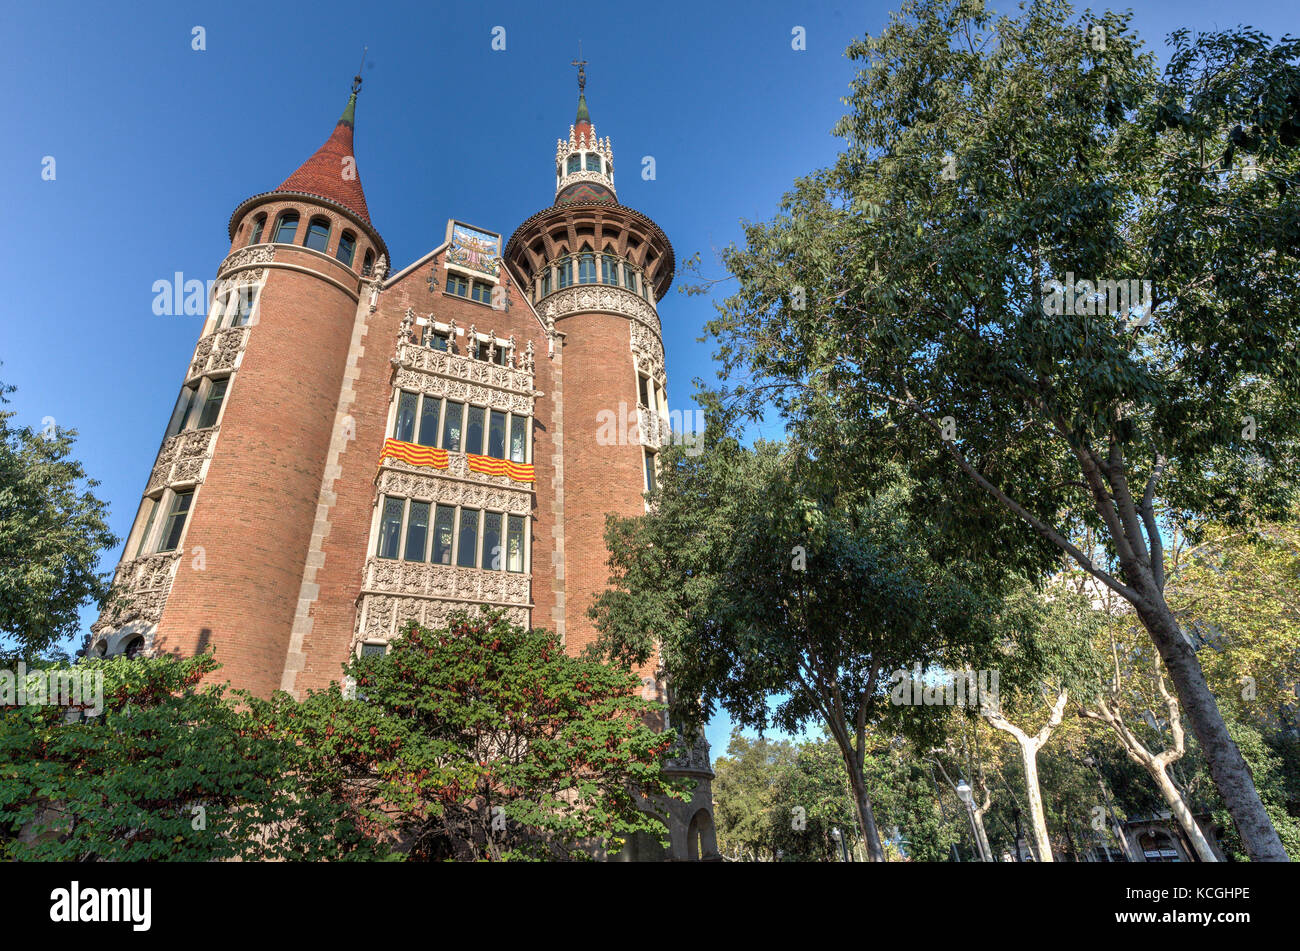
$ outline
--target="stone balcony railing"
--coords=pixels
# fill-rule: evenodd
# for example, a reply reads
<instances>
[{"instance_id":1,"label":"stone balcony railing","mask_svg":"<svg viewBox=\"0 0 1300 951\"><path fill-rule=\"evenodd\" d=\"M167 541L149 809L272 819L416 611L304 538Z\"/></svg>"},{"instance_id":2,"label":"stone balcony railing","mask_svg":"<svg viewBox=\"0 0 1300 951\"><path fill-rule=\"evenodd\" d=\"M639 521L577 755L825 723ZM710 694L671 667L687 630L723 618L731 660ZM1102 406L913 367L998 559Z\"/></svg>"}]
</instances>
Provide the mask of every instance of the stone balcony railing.
<instances>
[{"instance_id":1,"label":"stone balcony railing","mask_svg":"<svg viewBox=\"0 0 1300 951\"><path fill-rule=\"evenodd\" d=\"M372 557L368 559L364 571L363 592L371 592L474 603L485 603L497 606L530 606L530 576L526 573L491 570Z\"/></svg>"},{"instance_id":2,"label":"stone balcony railing","mask_svg":"<svg viewBox=\"0 0 1300 951\"><path fill-rule=\"evenodd\" d=\"M448 468L444 470L416 467L394 459L385 459L381 465L376 484L380 494L433 502L451 506L458 505L524 516L530 514L533 503L533 489L531 484L514 481L506 476L495 476L468 470L465 453L448 453Z\"/></svg>"},{"instance_id":3,"label":"stone balcony railing","mask_svg":"<svg viewBox=\"0 0 1300 951\"><path fill-rule=\"evenodd\" d=\"M183 431L168 438L164 443L145 490L146 495L169 485L197 483L201 479L203 464L209 456L218 428L214 426L201 429Z\"/></svg>"},{"instance_id":4,"label":"stone balcony railing","mask_svg":"<svg viewBox=\"0 0 1300 951\"><path fill-rule=\"evenodd\" d=\"M693 742L688 744L686 740L680 737L668 753L664 765L664 770L669 773L702 775L712 777L714 773L710 763L710 748L702 730Z\"/></svg>"},{"instance_id":5,"label":"stone balcony railing","mask_svg":"<svg viewBox=\"0 0 1300 951\"><path fill-rule=\"evenodd\" d=\"M160 618L170 590L181 551L170 551L141 557L120 563L115 573L109 598L97 621L90 627L96 634L105 629L114 629L134 620L156 623Z\"/></svg>"},{"instance_id":6,"label":"stone balcony railing","mask_svg":"<svg viewBox=\"0 0 1300 951\"><path fill-rule=\"evenodd\" d=\"M187 382L205 374L234 369L239 355L247 342L249 326L233 327L215 331L201 338L196 347L195 353L187 373Z\"/></svg>"},{"instance_id":7,"label":"stone balcony railing","mask_svg":"<svg viewBox=\"0 0 1300 951\"><path fill-rule=\"evenodd\" d=\"M639 322L653 332L656 337L661 336L661 323L655 308L642 297L623 288L600 284L584 284L570 287L554 292L540 301L538 307L545 321L549 324L573 313L592 312L618 314Z\"/></svg>"}]
</instances>

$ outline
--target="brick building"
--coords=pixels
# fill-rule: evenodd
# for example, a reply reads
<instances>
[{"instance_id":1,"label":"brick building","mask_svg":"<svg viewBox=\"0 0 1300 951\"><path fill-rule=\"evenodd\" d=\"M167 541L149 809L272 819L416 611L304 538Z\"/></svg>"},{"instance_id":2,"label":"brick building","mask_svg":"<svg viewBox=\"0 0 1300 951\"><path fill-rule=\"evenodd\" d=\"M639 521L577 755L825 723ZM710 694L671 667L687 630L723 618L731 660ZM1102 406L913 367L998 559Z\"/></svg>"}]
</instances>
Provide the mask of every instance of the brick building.
<instances>
[{"instance_id":1,"label":"brick building","mask_svg":"<svg viewBox=\"0 0 1300 951\"><path fill-rule=\"evenodd\" d=\"M674 276L674 253L667 236L650 218L617 202L611 142L594 134L580 69L577 119L557 145L555 202L524 221L503 245L502 234L451 219L441 244L398 269L368 210L352 147L359 76L343 113L326 142L278 187L242 201L229 219L230 252L220 265L207 316L114 578L118 594L94 625L86 650L93 655L217 652L223 678L263 696L279 688L298 696L341 679L341 665L353 654L383 650L409 618L437 627L456 609L501 608L516 622L556 630L575 654L596 636L585 610L607 581L604 516L641 514L666 430L666 376L658 307ZM674 859L714 856L708 747L701 741L668 764L699 781L693 802L667 805ZM663 690L653 668L641 671L648 697ZM654 851L629 847L624 858L650 858Z\"/></svg>"}]
</instances>

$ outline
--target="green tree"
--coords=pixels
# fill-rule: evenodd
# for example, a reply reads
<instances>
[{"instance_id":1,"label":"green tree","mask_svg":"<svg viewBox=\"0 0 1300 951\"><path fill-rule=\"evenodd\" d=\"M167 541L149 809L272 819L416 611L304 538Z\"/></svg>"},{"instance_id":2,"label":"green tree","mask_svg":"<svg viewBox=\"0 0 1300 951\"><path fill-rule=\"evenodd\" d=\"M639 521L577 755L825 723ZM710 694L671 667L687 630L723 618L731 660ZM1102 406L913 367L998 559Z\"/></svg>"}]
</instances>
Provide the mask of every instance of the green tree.
<instances>
[{"instance_id":1,"label":"green tree","mask_svg":"<svg viewBox=\"0 0 1300 951\"><path fill-rule=\"evenodd\" d=\"M345 668L356 693L352 699L336 687L311 693L300 705L281 692L264 702L249 698L254 714L271 735L304 749L304 779L326 786L335 782L362 827L373 837L398 840L412 859L497 860L590 858L599 846L616 853L631 836L650 835L662 843L666 827L649 809L685 792L661 772L661 761L676 736L670 731L657 732L646 724L660 722L659 706L639 698L633 673L567 655L556 634L514 626L497 611L474 616L455 615L447 628L432 630L410 624L385 655L356 658Z\"/></svg>"},{"instance_id":2,"label":"green tree","mask_svg":"<svg viewBox=\"0 0 1300 951\"><path fill-rule=\"evenodd\" d=\"M102 602L107 592L106 579L95 571L99 554L118 543L107 527L107 508L91 491L98 485L70 455L76 432L50 424L44 431L10 425L14 413L0 408L0 660L34 660L79 631L79 608L90 601ZM14 389L0 385L0 407Z\"/></svg>"},{"instance_id":3,"label":"green tree","mask_svg":"<svg viewBox=\"0 0 1300 951\"><path fill-rule=\"evenodd\" d=\"M381 851L360 830L328 790L310 789L299 782L300 750L269 738L254 719L225 695L224 686L198 684L218 666L209 654L181 661L173 658L95 660L44 667L37 674L75 675L87 683L102 676L103 712L83 718L78 710L50 703L0 707L0 853L13 860L66 861L110 861L313 860L376 857ZM82 691L82 707L94 707L90 691Z\"/></svg>"},{"instance_id":4,"label":"green tree","mask_svg":"<svg viewBox=\"0 0 1300 951\"><path fill-rule=\"evenodd\" d=\"M796 735L811 721L824 724L840 752L871 859L885 860L864 773L869 731L894 718L920 724L919 708L892 707L887 686L894 671L918 663L927 666L953 644L973 645L986 638L992 599L983 570L967 562L951 562L942 541L926 525L900 518L908 488L902 479L874 498L822 478L818 461L781 444L762 443L745 450L728 431L725 416L713 415L705 436L705 452L691 456L677 447L666 448L651 513L631 519L609 518L606 536L613 576L591 611L601 633L597 649L618 660L643 664L657 644L677 696L692 699L674 711L675 723L697 724L720 704L738 725L761 730L771 724Z\"/></svg>"},{"instance_id":5,"label":"green tree","mask_svg":"<svg viewBox=\"0 0 1300 951\"><path fill-rule=\"evenodd\" d=\"M720 340L724 372L745 380L728 395L757 416L772 407L792 420L793 436L843 481L871 484L902 460L922 487L912 506L949 514L954 541L1037 578L1066 556L1129 602L1156 647L1248 852L1256 860L1286 860L1281 844L1166 595L1165 522L1195 533L1211 518L1233 527L1282 513L1300 475L1300 307L1300 197L1300 39L1271 40L1246 28L1194 37L1176 32L1169 66L1161 77L1122 13L1076 15L1066 0L1028 0L1016 17L997 17L968 0L916 0L879 35L852 43L847 54L862 64L839 129L848 144L838 163L797 182L774 221L746 227L745 246L726 250L723 263L740 284L709 328ZM1111 572L1074 540L1091 529L1119 569Z\"/></svg>"}]
</instances>

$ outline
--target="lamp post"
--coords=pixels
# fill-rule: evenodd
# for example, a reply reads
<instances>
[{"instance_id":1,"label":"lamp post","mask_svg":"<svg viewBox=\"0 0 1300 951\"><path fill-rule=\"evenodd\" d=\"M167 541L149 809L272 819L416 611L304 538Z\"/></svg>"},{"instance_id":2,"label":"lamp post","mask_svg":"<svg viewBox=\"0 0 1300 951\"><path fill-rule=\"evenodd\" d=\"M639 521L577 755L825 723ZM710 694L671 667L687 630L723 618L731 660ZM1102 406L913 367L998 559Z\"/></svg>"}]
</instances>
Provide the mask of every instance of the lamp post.
<instances>
[{"instance_id":1,"label":"lamp post","mask_svg":"<svg viewBox=\"0 0 1300 951\"><path fill-rule=\"evenodd\" d=\"M849 860L845 838L842 834L838 827L832 827L831 832L831 836L840 846L843 861L847 863Z\"/></svg>"},{"instance_id":2,"label":"lamp post","mask_svg":"<svg viewBox=\"0 0 1300 951\"><path fill-rule=\"evenodd\" d=\"M988 862L992 859L985 853L982 842L977 829L974 810L972 789L965 779L961 779L955 788L960 799L965 805L977 851L982 861Z\"/></svg>"}]
</instances>

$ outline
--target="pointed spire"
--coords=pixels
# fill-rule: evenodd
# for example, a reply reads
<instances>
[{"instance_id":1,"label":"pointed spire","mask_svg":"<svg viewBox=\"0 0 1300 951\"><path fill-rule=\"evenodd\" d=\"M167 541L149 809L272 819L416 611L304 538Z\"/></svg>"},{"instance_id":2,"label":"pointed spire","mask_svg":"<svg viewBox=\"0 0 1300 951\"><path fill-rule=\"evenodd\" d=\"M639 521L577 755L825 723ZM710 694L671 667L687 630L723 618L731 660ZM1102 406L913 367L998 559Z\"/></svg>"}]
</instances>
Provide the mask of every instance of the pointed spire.
<instances>
[{"instance_id":1,"label":"pointed spire","mask_svg":"<svg viewBox=\"0 0 1300 951\"><path fill-rule=\"evenodd\" d=\"M279 192L297 192L322 197L348 208L369 225L370 218L355 159L353 144L356 102L362 79L359 71L354 78L349 99L333 131L325 143L274 191Z\"/></svg>"}]
</instances>

